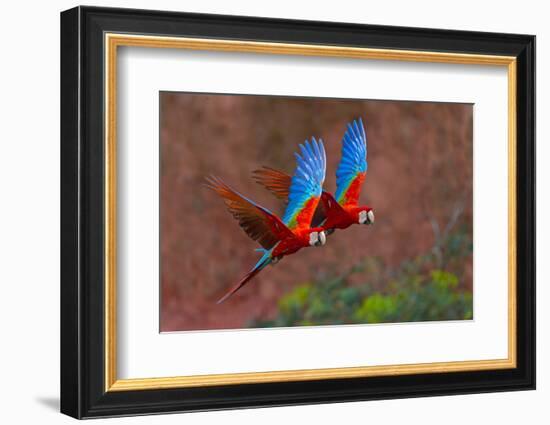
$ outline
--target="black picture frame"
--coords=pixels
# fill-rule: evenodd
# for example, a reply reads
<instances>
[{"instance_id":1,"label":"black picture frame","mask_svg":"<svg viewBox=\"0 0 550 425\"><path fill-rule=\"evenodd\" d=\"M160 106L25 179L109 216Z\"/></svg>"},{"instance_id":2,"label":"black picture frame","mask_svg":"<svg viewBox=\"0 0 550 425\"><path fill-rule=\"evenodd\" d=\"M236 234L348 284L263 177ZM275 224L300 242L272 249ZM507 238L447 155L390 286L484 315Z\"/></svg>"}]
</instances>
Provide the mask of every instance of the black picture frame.
<instances>
[{"instance_id":1,"label":"black picture frame","mask_svg":"<svg viewBox=\"0 0 550 425\"><path fill-rule=\"evenodd\" d=\"M534 389L535 385L535 37L530 35L491 33L335 23L123 9L77 7L61 13L61 413L80 418L320 403ZM516 56L517 62L517 368L511 369L287 382L112 392L105 392L104 291L104 146L104 32L132 33L287 43L303 43L323 45Z\"/></svg>"}]
</instances>

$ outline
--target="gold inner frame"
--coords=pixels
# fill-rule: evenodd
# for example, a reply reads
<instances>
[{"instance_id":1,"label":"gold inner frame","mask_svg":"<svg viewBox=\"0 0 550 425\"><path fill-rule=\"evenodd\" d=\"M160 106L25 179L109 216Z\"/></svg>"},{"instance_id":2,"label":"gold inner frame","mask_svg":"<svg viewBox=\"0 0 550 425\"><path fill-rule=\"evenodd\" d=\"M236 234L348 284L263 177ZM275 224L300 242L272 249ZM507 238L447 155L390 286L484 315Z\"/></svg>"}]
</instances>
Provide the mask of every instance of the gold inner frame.
<instances>
[{"instance_id":1,"label":"gold inner frame","mask_svg":"<svg viewBox=\"0 0 550 425\"><path fill-rule=\"evenodd\" d=\"M105 391L122 391L241 384L378 376L507 369L516 367L516 204L516 57L504 56L347 47L320 45L295 44L153 36L106 33L104 41L105 49L105 211L105 368ZM116 207L116 148L117 50L119 46L241 52L272 54L334 57L401 61L504 66L508 73L508 328L508 357L504 359L445 362L297 370L165 377L118 379L116 369L117 356L116 321Z\"/></svg>"}]
</instances>

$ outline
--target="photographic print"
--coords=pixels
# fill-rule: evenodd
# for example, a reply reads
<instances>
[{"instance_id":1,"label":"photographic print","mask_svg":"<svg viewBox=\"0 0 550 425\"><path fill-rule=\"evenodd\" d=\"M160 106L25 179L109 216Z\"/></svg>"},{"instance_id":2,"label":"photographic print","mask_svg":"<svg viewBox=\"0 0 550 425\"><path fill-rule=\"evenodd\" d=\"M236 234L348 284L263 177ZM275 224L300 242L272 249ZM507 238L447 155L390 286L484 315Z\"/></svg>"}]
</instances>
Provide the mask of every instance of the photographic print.
<instances>
[{"instance_id":1,"label":"photographic print","mask_svg":"<svg viewBox=\"0 0 550 425\"><path fill-rule=\"evenodd\" d=\"M76 418L104 417L520 390L535 389L535 37L530 35L350 24L80 6L61 13L61 412Z\"/></svg>"},{"instance_id":2,"label":"photographic print","mask_svg":"<svg viewBox=\"0 0 550 425\"><path fill-rule=\"evenodd\" d=\"M472 215L473 105L449 103L160 92L161 332L203 330L464 320L473 319L472 244Z\"/></svg>"}]
</instances>

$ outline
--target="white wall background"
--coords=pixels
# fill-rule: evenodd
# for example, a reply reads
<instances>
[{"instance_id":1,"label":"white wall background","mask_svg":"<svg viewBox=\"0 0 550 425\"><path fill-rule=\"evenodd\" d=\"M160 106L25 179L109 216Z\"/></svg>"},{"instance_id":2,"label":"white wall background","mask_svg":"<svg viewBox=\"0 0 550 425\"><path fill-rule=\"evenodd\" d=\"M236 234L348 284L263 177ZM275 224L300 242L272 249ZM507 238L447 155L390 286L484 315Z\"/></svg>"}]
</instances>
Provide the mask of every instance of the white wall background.
<instances>
[{"instance_id":1,"label":"white wall background","mask_svg":"<svg viewBox=\"0 0 550 425\"><path fill-rule=\"evenodd\" d=\"M57 0L48 2L8 2L2 8L0 86L0 283L3 292L0 301L0 421L7 424L30 423L68 423L72 420L58 413L59 371L59 43L59 12L78 4L70 1ZM226 424L289 423L312 422L317 424L346 422L428 424L502 423L548 423L550 416L547 406L550 395L550 312L545 308L550 296L547 284L550 269L550 229L545 218L550 217L550 192L546 184L550 179L550 167L544 167L543 159L550 158L550 124L544 118L549 116L550 34L544 2L525 0L521 2L497 1L484 2L467 0L457 2L425 1L363 2L348 0L333 2L281 0L267 2L208 0L97 1L97 5L259 16L488 31L528 33L537 35L538 170L538 291L537 295L538 345L538 391L307 406L117 419L108 422L133 424L150 423Z\"/></svg>"}]
</instances>

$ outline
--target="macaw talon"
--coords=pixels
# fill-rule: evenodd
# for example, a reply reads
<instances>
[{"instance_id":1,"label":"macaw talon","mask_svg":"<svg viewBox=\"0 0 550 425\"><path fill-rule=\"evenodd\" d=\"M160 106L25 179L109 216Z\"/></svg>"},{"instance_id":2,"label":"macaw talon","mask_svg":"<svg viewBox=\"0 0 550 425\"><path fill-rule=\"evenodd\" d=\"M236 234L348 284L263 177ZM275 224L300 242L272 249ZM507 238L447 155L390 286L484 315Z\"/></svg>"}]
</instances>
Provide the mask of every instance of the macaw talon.
<instances>
[{"instance_id":1,"label":"macaw talon","mask_svg":"<svg viewBox=\"0 0 550 425\"><path fill-rule=\"evenodd\" d=\"M280 261L281 257L274 257L272 261L271 262L271 266L274 266Z\"/></svg>"}]
</instances>

